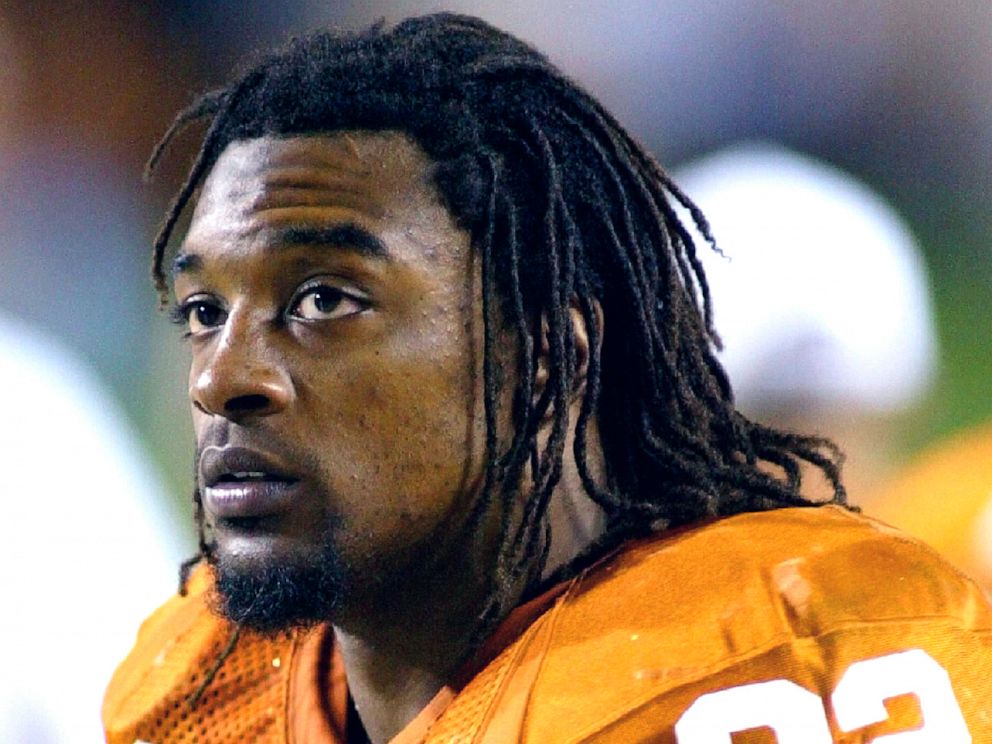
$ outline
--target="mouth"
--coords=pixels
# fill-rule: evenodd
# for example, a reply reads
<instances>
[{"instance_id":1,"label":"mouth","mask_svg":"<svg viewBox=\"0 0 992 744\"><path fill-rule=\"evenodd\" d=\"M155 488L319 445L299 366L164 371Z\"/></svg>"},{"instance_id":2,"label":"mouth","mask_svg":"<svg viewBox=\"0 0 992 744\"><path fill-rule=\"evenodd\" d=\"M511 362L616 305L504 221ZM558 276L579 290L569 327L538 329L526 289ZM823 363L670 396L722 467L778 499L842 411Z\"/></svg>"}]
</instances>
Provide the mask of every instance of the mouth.
<instances>
[{"instance_id":1,"label":"mouth","mask_svg":"<svg viewBox=\"0 0 992 744\"><path fill-rule=\"evenodd\" d=\"M284 513L290 509L299 490L300 478L286 469L273 457L265 453L241 447L207 448L201 456L200 469L204 509L216 520L240 527L252 527L270 517Z\"/></svg>"}]
</instances>

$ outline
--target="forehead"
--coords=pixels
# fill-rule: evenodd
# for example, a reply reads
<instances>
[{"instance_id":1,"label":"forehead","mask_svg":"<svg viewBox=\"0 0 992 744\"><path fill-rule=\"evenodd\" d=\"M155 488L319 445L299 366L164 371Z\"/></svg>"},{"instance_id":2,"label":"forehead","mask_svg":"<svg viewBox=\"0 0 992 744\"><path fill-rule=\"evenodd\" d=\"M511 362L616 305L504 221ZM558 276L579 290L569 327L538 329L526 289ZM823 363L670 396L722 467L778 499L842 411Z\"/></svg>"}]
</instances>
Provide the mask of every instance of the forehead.
<instances>
[{"instance_id":1,"label":"forehead","mask_svg":"<svg viewBox=\"0 0 992 744\"><path fill-rule=\"evenodd\" d=\"M200 205L216 200L239 199L252 194L245 191L270 186L315 186L351 188L374 181L379 184L414 190L428 186L427 176L431 161L419 146L404 134L390 131L380 132L349 131L331 134L318 134L280 137L268 136L231 142L221 153L205 181L200 200Z\"/></svg>"},{"instance_id":2,"label":"forehead","mask_svg":"<svg viewBox=\"0 0 992 744\"><path fill-rule=\"evenodd\" d=\"M205 179L179 258L255 242L270 242L300 229L311 232L352 226L375 237L394 252L413 249L424 258L467 246L467 239L442 203L430 177L432 161L415 142L401 132L349 132L281 137L269 136L229 143Z\"/></svg>"}]
</instances>

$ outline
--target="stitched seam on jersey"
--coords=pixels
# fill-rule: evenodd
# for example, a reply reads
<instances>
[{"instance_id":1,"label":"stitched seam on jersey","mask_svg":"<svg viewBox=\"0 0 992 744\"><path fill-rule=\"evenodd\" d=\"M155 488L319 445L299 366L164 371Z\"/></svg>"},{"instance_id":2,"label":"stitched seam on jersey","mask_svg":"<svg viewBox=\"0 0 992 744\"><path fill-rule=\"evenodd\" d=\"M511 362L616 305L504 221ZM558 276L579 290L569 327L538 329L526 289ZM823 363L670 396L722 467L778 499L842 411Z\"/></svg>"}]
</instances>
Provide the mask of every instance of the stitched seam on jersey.
<instances>
[{"instance_id":1,"label":"stitched seam on jersey","mask_svg":"<svg viewBox=\"0 0 992 744\"><path fill-rule=\"evenodd\" d=\"M572 592L579 584L586 572L584 570L563 593L552 609L547 621L550 625L544 645L538 669L534 676L532 683L528 692L521 728L521 734L526 733L528 721L530 717L530 703L542 673L546 665L548 657L548 651L551 647L559 621L563 614L561 611Z\"/></svg>"},{"instance_id":2,"label":"stitched seam on jersey","mask_svg":"<svg viewBox=\"0 0 992 744\"><path fill-rule=\"evenodd\" d=\"M813 641L824 639L843 631L865 627L874 627L899 624L912 625L938 625L949 626L965 633L992 638L992 631L984 629L966 629L942 616L899 620L865 621L838 623L829 630L814 636L797 637L793 635L779 634L776 639L746 652L736 654L709 665L698 667L692 677L666 687L662 687L624 704L623 710L611 712L602 716L571 738L564 740L564 744L579 744L590 741L609 727L638 712L660 696L699 682L714 671L739 663L745 662L794 640Z\"/></svg>"},{"instance_id":3,"label":"stitched seam on jersey","mask_svg":"<svg viewBox=\"0 0 992 744\"><path fill-rule=\"evenodd\" d=\"M525 633L513 655L512 659L508 660L502 676L476 729L473 733L471 742L479 742L483 734L491 721L498 702L502 697L520 659L524 655L538 633L542 624L540 617L537 622L532 623Z\"/></svg>"},{"instance_id":4,"label":"stitched seam on jersey","mask_svg":"<svg viewBox=\"0 0 992 744\"><path fill-rule=\"evenodd\" d=\"M451 715L457 715L456 709L461 695L477 680L479 676L498 661L502 670L496 673L500 676L491 693L482 715L475 718L470 728L471 738L467 739L468 744L473 744L479 741L479 735L483 732L492 715L496 702L499 698L514 662L518 659L541 623L541 617L527 627L517 638L472 678L456 694L446 707L428 727L423 741L433 741L439 726L446 726ZM511 658L502 661L502 654L512 650Z\"/></svg>"},{"instance_id":5,"label":"stitched seam on jersey","mask_svg":"<svg viewBox=\"0 0 992 744\"><path fill-rule=\"evenodd\" d=\"M481 741L487 727L492 720L497 701L501 698L512 677L517 662L531 644L534 638L539 632L539 627L547 623L554 623L547 631L547 637L541 657L539 668L528 690L522 724L522 728L526 723L530 700L547 656L547 651L550 647L554 629L562 607L583 574L572 579L569 585L555 601L553 606L528 627L516 650L505 674L491 700L477 730L473 734L472 743Z\"/></svg>"}]
</instances>

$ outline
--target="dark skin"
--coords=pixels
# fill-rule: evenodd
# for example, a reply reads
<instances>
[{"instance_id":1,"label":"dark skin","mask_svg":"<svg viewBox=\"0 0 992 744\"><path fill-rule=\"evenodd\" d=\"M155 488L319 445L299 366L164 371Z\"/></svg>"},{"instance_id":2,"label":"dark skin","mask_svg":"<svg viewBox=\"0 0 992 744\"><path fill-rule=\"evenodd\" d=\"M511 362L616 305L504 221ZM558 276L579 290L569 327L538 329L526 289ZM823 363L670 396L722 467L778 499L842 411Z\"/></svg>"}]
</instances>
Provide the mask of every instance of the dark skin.
<instances>
[{"instance_id":1,"label":"dark skin","mask_svg":"<svg viewBox=\"0 0 992 744\"><path fill-rule=\"evenodd\" d=\"M327 533L346 572L341 596L330 620L344 659L350 690L371 741L388 741L425 706L471 653L470 641L487 597L487 577L494 564L501 499L472 530L465 527L484 480L485 430L482 385L482 306L478 257L429 182L430 160L416 144L400 133L348 133L236 141L223 152L206 180L175 268L175 296L188 322L192 352L190 390L204 507L221 563L249 572L266 565L296 565L313 559ZM562 480L551 500L551 570L573 557L603 530L603 517L581 489L569 441ZM573 313L581 369L588 352L587 336L578 313ZM511 350L501 365L508 371L502 410L508 412L514 383ZM498 421L501 439L509 441L507 414ZM580 403L581 383L572 401L573 422Z\"/></svg>"}]
</instances>

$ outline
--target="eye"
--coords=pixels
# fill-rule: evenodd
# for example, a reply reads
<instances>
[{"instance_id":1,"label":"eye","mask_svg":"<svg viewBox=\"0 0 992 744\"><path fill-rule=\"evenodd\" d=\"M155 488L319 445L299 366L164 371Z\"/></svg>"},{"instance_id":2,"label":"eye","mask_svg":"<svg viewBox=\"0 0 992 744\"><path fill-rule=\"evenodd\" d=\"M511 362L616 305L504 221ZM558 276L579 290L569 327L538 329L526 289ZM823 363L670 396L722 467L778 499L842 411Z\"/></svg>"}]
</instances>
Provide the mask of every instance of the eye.
<instances>
[{"instance_id":1,"label":"eye","mask_svg":"<svg viewBox=\"0 0 992 744\"><path fill-rule=\"evenodd\" d=\"M290 309L290 315L305 320L324 320L337 319L357 314L367 308L368 304L364 299L350 294L342 290L325 284L321 284L307 289L298 295Z\"/></svg>"},{"instance_id":2,"label":"eye","mask_svg":"<svg viewBox=\"0 0 992 744\"><path fill-rule=\"evenodd\" d=\"M195 335L224 324L227 314L221 307L214 302L203 299L191 299L180 304L172 312L173 321L181 325L185 324L189 335Z\"/></svg>"}]
</instances>

